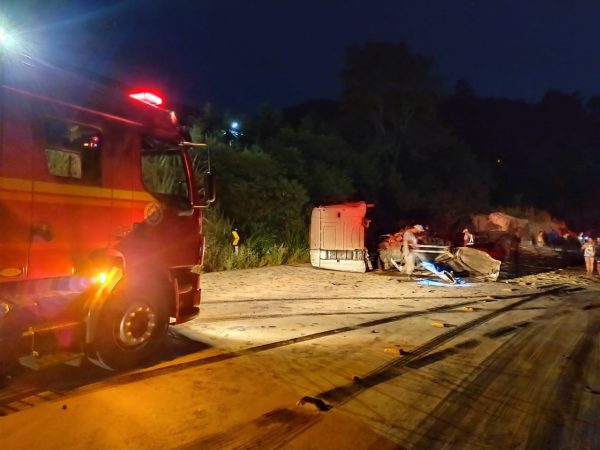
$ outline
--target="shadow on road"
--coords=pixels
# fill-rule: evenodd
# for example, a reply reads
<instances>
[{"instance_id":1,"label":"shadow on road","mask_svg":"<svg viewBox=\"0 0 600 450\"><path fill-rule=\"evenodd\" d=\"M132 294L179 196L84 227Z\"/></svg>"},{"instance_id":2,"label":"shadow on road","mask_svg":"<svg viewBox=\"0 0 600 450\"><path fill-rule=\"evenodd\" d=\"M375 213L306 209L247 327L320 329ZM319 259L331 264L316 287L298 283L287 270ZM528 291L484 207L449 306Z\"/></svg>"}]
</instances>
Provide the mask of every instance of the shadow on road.
<instances>
[{"instance_id":1,"label":"shadow on road","mask_svg":"<svg viewBox=\"0 0 600 450\"><path fill-rule=\"evenodd\" d=\"M0 415L2 415L1 406L11 403L21 402L31 395L38 395L44 391L59 396L79 388L119 376L123 372L111 371L100 368L83 357L76 361L61 364L57 364L35 370L23 366L17 363L12 364L5 368L5 372L0 381ZM144 365L139 370L173 360L186 355L196 353L210 348L207 344L191 340L180 334L176 330L170 329L163 349ZM27 406L26 401L23 408Z\"/></svg>"},{"instance_id":2,"label":"shadow on road","mask_svg":"<svg viewBox=\"0 0 600 450\"><path fill-rule=\"evenodd\" d=\"M123 372L113 372L102 369L89 362L86 358L82 358L79 364L57 364L37 370L32 370L17 364L5 368L5 376L0 372L0 415L3 415L2 407L16 402L20 402L30 396L46 392L60 396L77 389L121 376ZM517 254L508 255L502 263L500 281L521 276L545 272L579 264L580 255L565 252L547 251L540 253L525 249ZM189 339L178 333L176 329L171 328L163 349L152 358L141 370L178 359L184 356L205 351L211 347L207 344ZM29 407L25 401L23 408Z\"/></svg>"},{"instance_id":3,"label":"shadow on road","mask_svg":"<svg viewBox=\"0 0 600 450\"><path fill-rule=\"evenodd\" d=\"M583 265L583 259L580 252L565 250L555 250L548 248L544 248L535 250L530 248L523 248L518 251L506 255L502 261L499 280L504 280L529 275L546 272L558 269L580 265Z\"/></svg>"}]
</instances>

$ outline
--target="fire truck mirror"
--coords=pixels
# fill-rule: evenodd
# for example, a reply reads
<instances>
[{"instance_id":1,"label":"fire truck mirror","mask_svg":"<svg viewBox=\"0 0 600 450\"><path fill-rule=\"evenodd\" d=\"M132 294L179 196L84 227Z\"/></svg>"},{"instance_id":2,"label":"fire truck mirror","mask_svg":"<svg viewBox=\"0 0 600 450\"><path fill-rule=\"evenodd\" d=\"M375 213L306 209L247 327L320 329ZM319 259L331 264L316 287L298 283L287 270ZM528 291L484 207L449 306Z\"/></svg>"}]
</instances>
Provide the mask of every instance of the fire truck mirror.
<instances>
[{"instance_id":1,"label":"fire truck mirror","mask_svg":"<svg viewBox=\"0 0 600 450\"><path fill-rule=\"evenodd\" d=\"M202 186L198 191L198 198L199 204L194 205L195 207L200 208L206 207L215 201L216 196L215 183L214 177L212 173L208 172L204 174Z\"/></svg>"},{"instance_id":2,"label":"fire truck mirror","mask_svg":"<svg viewBox=\"0 0 600 450\"><path fill-rule=\"evenodd\" d=\"M204 200L209 204L215 201L216 194L215 189L215 182L213 174L207 171L204 176L204 191L205 195Z\"/></svg>"}]
</instances>

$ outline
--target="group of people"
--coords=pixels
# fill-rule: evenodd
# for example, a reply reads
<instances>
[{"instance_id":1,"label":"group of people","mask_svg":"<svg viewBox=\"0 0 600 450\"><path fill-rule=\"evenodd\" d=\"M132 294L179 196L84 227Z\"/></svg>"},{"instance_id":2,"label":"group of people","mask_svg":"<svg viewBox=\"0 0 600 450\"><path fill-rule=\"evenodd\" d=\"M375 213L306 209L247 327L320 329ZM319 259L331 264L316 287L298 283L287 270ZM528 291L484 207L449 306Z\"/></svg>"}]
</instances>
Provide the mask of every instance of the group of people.
<instances>
[{"instance_id":1,"label":"group of people","mask_svg":"<svg viewBox=\"0 0 600 450\"><path fill-rule=\"evenodd\" d=\"M585 263L586 275L590 276L594 274L594 269L600 276L600 235L594 239L590 236L586 236L582 231L577 236L577 240L581 246L581 250ZM545 241L544 234L541 230L538 234L536 241L538 246L543 246ZM565 233L562 237L566 240L573 239L573 235L569 233Z\"/></svg>"},{"instance_id":2,"label":"group of people","mask_svg":"<svg viewBox=\"0 0 600 450\"><path fill-rule=\"evenodd\" d=\"M387 270L392 267L392 262L395 252L399 251L396 257L402 256L402 271L410 277L414 271L416 263L416 251L420 241L425 233L425 228L419 224L414 224L396 233L390 235L378 244L379 259L382 270Z\"/></svg>"},{"instance_id":3,"label":"group of people","mask_svg":"<svg viewBox=\"0 0 600 450\"><path fill-rule=\"evenodd\" d=\"M388 245L393 246L394 240L397 244L401 244L401 249L403 260L403 271L410 277L415 269L416 259L415 251L417 250L420 237L424 234L425 230L423 226L418 223L408 227L402 232L394 234L389 237ZM593 275L595 269L600 276L600 235L595 240L590 237L584 237L582 233L579 237L581 244L581 250L585 261L586 273L588 276ZM468 228L464 228L462 232L463 236L463 245L466 247L473 247L475 243L475 238ZM545 246L545 236L543 231L539 231L536 235L532 234L532 244L537 252L537 248ZM384 249L380 247L380 254Z\"/></svg>"},{"instance_id":4,"label":"group of people","mask_svg":"<svg viewBox=\"0 0 600 450\"><path fill-rule=\"evenodd\" d=\"M389 237L384 247L380 247L380 255L386 252L389 247L400 244L403 262L402 270L410 277L413 274L417 260L416 252L425 232L425 228L419 224L415 224L406 228L403 232L394 234ZM463 231L464 237L464 246L474 246L474 236L466 227ZM387 269L385 263L383 269Z\"/></svg>"},{"instance_id":5,"label":"group of people","mask_svg":"<svg viewBox=\"0 0 600 450\"><path fill-rule=\"evenodd\" d=\"M596 264L599 276L600 274L600 237L597 237L595 240L590 237L584 237L582 240L581 250L585 261L586 275L591 276L594 272L594 267Z\"/></svg>"}]
</instances>

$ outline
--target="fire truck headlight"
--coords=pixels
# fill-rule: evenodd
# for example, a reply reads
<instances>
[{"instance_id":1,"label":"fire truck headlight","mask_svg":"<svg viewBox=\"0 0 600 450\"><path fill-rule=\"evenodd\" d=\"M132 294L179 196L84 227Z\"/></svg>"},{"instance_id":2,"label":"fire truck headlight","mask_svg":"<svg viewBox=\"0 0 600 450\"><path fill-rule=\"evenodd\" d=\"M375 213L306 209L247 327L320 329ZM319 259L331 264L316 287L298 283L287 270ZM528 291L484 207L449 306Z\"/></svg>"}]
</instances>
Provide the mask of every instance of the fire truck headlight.
<instances>
[{"instance_id":1,"label":"fire truck headlight","mask_svg":"<svg viewBox=\"0 0 600 450\"><path fill-rule=\"evenodd\" d=\"M104 284L108 280L108 276L105 272L101 272L97 274L90 279L91 283L96 284Z\"/></svg>"}]
</instances>

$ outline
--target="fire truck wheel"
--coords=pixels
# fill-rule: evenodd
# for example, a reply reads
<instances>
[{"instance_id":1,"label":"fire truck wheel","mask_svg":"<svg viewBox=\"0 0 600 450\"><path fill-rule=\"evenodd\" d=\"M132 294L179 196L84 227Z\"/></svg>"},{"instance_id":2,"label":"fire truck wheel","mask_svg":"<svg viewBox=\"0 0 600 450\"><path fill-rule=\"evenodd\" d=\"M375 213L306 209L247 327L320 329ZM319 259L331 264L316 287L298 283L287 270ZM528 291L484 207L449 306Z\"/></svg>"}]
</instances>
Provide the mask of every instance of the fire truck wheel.
<instances>
[{"instance_id":1,"label":"fire truck wheel","mask_svg":"<svg viewBox=\"0 0 600 450\"><path fill-rule=\"evenodd\" d=\"M97 336L94 342L95 355L91 355L91 361L111 370L122 370L134 367L147 360L161 348L168 329L168 316L167 297L156 294L165 291L160 289L145 289L143 293L136 290L124 289L109 298L104 308L100 319Z\"/></svg>"}]
</instances>

